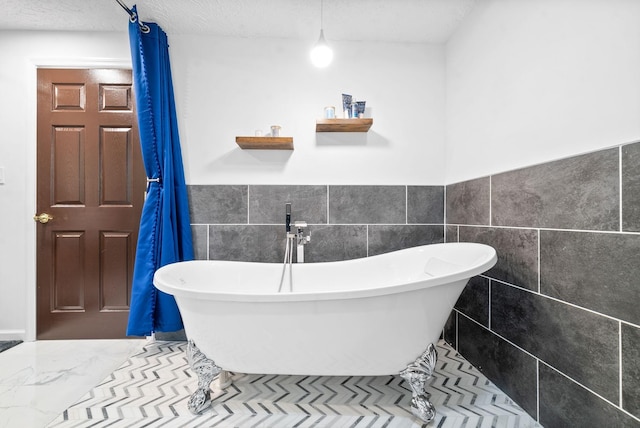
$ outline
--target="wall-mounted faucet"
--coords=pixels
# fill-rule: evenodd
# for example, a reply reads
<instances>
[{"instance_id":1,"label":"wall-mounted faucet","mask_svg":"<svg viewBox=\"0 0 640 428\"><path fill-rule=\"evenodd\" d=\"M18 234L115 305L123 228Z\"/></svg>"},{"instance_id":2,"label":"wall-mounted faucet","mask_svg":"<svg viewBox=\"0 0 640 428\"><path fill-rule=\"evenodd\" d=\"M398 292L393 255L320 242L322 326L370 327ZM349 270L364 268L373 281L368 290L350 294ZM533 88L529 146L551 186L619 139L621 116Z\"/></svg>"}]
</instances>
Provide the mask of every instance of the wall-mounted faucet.
<instances>
[{"instance_id":1,"label":"wall-mounted faucet","mask_svg":"<svg viewBox=\"0 0 640 428\"><path fill-rule=\"evenodd\" d=\"M310 235L305 235L303 230L307 227L307 223L303 221L296 221L294 224L296 231L295 237L296 236L297 251L296 262L299 263L304 263L304 245L310 242L311 238Z\"/></svg>"},{"instance_id":2,"label":"wall-mounted faucet","mask_svg":"<svg viewBox=\"0 0 640 428\"><path fill-rule=\"evenodd\" d=\"M293 250L293 241L296 240L297 255L296 262L300 263L304 262L304 247L310 240L310 236L304 234L304 229L308 227L306 221L298 221L294 222L295 231L292 232L291 223L291 203L285 203L285 226L287 241L287 246L285 250L285 263L291 263L291 261Z\"/></svg>"}]
</instances>

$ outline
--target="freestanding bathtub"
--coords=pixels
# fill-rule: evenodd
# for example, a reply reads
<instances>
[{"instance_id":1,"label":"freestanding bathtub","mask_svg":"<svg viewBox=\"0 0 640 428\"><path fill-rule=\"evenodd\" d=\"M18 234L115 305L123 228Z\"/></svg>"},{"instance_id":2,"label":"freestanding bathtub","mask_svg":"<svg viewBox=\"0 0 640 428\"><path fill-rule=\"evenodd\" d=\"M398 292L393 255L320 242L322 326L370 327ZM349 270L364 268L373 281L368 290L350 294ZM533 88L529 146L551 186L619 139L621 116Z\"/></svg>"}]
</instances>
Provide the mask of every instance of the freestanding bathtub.
<instances>
[{"instance_id":1,"label":"freestanding bathtub","mask_svg":"<svg viewBox=\"0 0 640 428\"><path fill-rule=\"evenodd\" d=\"M318 263L294 264L284 276L285 284L278 293L284 264L228 261L188 261L164 266L155 273L154 283L157 288L176 297L189 341L188 356L192 369L199 375L198 389L189 400L189 409L196 414L209 406L210 383L222 370L241 373L307 375L380 375L399 374L408 381L413 392L412 409L415 415L426 421L433 419L435 413L423 386L432 373L437 356L434 346L455 303L469 279L491 268L498 261L493 247L472 243L447 243L421 246L355 260Z\"/></svg>"}]
</instances>

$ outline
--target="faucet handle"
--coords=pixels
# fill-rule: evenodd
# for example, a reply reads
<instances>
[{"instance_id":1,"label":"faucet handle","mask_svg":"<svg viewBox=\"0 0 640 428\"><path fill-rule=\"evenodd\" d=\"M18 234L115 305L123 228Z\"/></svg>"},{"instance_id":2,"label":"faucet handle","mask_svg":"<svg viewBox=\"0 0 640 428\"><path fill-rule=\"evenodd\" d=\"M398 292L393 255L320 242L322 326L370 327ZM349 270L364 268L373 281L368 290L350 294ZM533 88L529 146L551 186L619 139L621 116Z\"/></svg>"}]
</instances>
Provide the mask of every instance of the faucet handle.
<instances>
[{"instance_id":1,"label":"faucet handle","mask_svg":"<svg viewBox=\"0 0 640 428\"><path fill-rule=\"evenodd\" d=\"M299 229L306 228L308 226L306 221L295 221L293 226Z\"/></svg>"},{"instance_id":2,"label":"faucet handle","mask_svg":"<svg viewBox=\"0 0 640 428\"><path fill-rule=\"evenodd\" d=\"M291 203L286 203L285 206L285 229L288 234L291 230L290 226L291 216Z\"/></svg>"}]
</instances>

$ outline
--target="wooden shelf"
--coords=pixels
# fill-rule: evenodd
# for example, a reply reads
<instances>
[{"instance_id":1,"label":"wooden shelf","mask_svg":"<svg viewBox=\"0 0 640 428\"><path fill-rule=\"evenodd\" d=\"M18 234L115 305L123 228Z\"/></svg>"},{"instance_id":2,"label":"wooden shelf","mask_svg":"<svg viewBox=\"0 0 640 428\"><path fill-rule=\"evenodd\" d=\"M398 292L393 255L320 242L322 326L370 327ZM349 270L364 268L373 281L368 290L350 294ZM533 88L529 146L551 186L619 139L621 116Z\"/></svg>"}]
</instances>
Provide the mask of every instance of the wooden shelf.
<instances>
[{"instance_id":1,"label":"wooden shelf","mask_svg":"<svg viewBox=\"0 0 640 428\"><path fill-rule=\"evenodd\" d=\"M264 137L242 136L236 136L236 143L243 149L252 149L275 150L293 150L293 137Z\"/></svg>"},{"instance_id":2,"label":"wooden shelf","mask_svg":"<svg viewBox=\"0 0 640 428\"><path fill-rule=\"evenodd\" d=\"M316 132L368 132L373 123L373 118L363 118L357 119L318 119L316 122Z\"/></svg>"}]
</instances>

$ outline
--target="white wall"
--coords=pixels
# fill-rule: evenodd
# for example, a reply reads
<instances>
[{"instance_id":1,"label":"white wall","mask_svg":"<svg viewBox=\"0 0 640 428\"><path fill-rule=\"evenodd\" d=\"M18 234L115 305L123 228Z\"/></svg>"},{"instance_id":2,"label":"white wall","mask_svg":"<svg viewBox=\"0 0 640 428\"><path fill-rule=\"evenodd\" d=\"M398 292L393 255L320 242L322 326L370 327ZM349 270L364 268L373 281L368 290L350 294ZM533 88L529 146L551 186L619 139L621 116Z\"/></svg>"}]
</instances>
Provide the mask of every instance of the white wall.
<instances>
[{"instance_id":1,"label":"white wall","mask_svg":"<svg viewBox=\"0 0 640 428\"><path fill-rule=\"evenodd\" d=\"M599 149L640 139L640 1L634 0L481 0L446 46L446 134L447 184Z\"/></svg>"},{"instance_id":2,"label":"white wall","mask_svg":"<svg viewBox=\"0 0 640 428\"><path fill-rule=\"evenodd\" d=\"M417 44L331 43L335 53L334 63L326 69L315 69L308 60L309 43L296 41L176 37L170 37L172 64L186 168L187 181L192 184L227 184L250 183L281 184L443 184L444 168L444 47ZM369 116L374 118L373 126L367 134L315 133L315 120L322 117L324 105L333 105L341 112L341 95L343 91L367 102ZM252 136L257 128L267 132L271 124L282 125L282 135L294 137L294 151L242 151L235 143L235 135Z\"/></svg>"},{"instance_id":3,"label":"white wall","mask_svg":"<svg viewBox=\"0 0 640 428\"><path fill-rule=\"evenodd\" d=\"M205 38L169 35L170 50L180 130L188 184L209 184L444 184L444 47L406 44L354 43L333 43L337 55L330 69L318 70L308 64L308 43L292 41ZM6 183L0 187L0 339L35 339L35 224L31 218L35 211L36 66L126 66L130 61L126 22L122 34L77 33L0 32L0 93L3 99L0 105L0 166L5 168ZM375 123L368 134L315 134L315 120L327 104L339 106L342 90L366 100ZM235 143L235 135L252 135L256 129L266 130L274 122L283 126L283 135L294 136L295 151L242 151Z\"/></svg>"}]
</instances>

